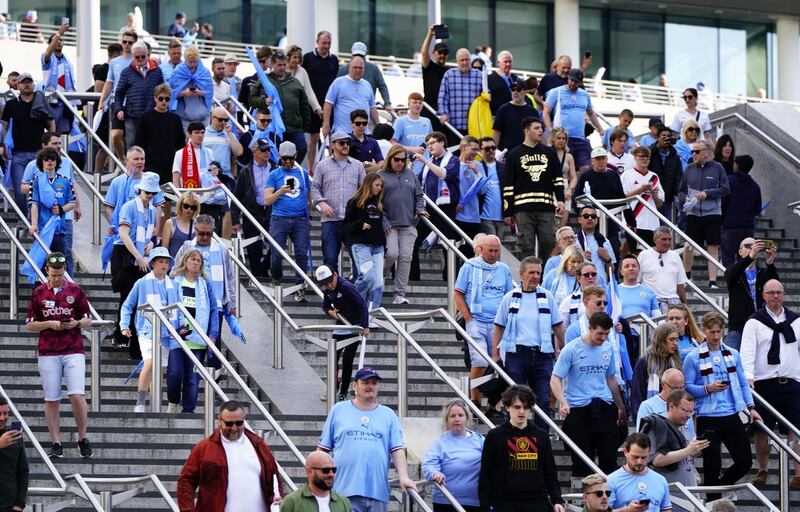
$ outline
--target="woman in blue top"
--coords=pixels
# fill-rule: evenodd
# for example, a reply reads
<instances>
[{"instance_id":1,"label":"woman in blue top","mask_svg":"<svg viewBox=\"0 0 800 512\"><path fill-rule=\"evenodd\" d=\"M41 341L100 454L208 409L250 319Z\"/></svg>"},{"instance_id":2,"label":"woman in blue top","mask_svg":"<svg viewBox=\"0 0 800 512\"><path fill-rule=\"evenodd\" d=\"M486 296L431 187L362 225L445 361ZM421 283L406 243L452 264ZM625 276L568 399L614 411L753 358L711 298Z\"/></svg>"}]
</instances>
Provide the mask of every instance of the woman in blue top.
<instances>
[{"instance_id":1,"label":"woman in blue top","mask_svg":"<svg viewBox=\"0 0 800 512\"><path fill-rule=\"evenodd\" d=\"M66 248L63 220L65 212L74 209L76 203L72 194L72 187L68 179L58 174L57 170L61 164L61 157L55 148L46 147L39 151L37 158L37 167L43 171L35 175L32 184L31 225L28 232L32 235L45 227L52 218L57 217L62 219L61 225L55 229L50 248L51 252L71 253L71 246Z\"/></svg>"},{"instance_id":2,"label":"woman in blue top","mask_svg":"<svg viewBox=\"0 0 800 512\"><path fill-rule=\"evenodd\" d=\"M463 400L457 399L446 404L443 410L443 432L431 445L421 467L425 478L446 486L456 499L467 512L476 512L480 510L478 494L478 482L484 438L480 433L471 431L467 427L472 422L472 415ZM456 510L438 489L434 488L432 500L435 512L448 512Z\"/></svg>"},{"instance_id":3,"label":"woman in blue top","mask_svg":"<svg viewBox=\"0 0 800 512\"><path fill-rule=\"evenodd\" d=\"M681 132L681 136L675 144L674 146L684 169L692 160L692 145L700 139L700 128L697 122L691 119L684 122Z\"/></svg>"},{"instance_id":4,"label":"woman in blue top","mask_svg":"<svg viewBox=\"0 0 800 512\"><path fill-rule=\"evenodd\" d=\"M557 268L549 271L544 277L542 287L548 289L554 296L556 304L560 304L563 299L574 291L577 284L577 272L579 267L585 260L584 254L581 248L576 245L570 245L563 251L561 261Z\"/></svg>"},{"instance_id":5,"label":"woman in blue top","mask_svg":"<svg viewBox=\"0 0 800 512\"><path fill-rule=\"evenodd\" d=\"M682 304L670 305L667 314L667 321L675 326L679 332L678 345L679 356L682 362L684 361L689 352L700 345L705 340L705 336L697 325L693 315L686 305Z\"/></svg>"},{"instance_id":6,"label":"woman in blue top","mask_svg":"<svg viewBox=\"0 0 800 512\"><path fill-rule=\"evenodd\" d=\"M204 261L202 253L194 247L184 252L173 271L174 281L181 301L191 315L211 340L217 339L220 329L217 302L203 267ZM178 404L182 403L182 413L193 413L197 401L199 377L190 358L180 345L175 340L171 340L170 345L167 375L168 414L178 412ZM207 349L206 343L187 320L183 319L179 332L194 355L201 363L204 361Z\"/></svg>"}]
</instances>

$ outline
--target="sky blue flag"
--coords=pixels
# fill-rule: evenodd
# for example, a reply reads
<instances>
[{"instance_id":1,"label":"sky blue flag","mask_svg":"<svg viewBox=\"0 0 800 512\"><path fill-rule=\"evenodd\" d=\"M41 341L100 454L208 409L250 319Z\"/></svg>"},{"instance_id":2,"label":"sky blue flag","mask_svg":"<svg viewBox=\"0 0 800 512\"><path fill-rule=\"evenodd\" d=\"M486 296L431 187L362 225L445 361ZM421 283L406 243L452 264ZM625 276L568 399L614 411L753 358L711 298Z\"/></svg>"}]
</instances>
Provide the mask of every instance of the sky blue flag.
<instances>
[{"instance_id":1,"label":"sky blue flag","mask_svg":"<svg viewBox=\"0 0 800 512\"><path fill-rule=\"evenodd\" d=\"M246 339L242 331L241 326L236 316L232 314L229 308L226 308L225 317L232 334L240 339L242 343L246 343Z\"/></svg>"},{"instance_id":2,"label":"sky blue flag","mask_svg":"<svg viewBox=\"0 0 800 512\"><path fill-rule=\"evenodd\" d=\"M256 73L266 93L272 100L272 102L269 108L272 115L272 122L269 126L269 129L274 131L281 139L285 131L285 126L281 116L283 109L277 89L270 82L260 65L253 49L249 46L245 46L246 51L256 71Z\"/></svg>"},{"instance_id":3,"label":"sky blue flag","mask_svg":"<svg viewBox=\"0 0 800 512\"><path fill-rule=\"evenodd\" d=\"M128 384L134 377L135 375L143 369L144 361L142 360L141 359L128 376L124 381L124 384Z\"/></svg>"},{"instance_id":4,"label":"sky blue flag","mask_svg":"<svg viewBox=\"0 0 800 512\"><path fill-rule=\"evenodd\" d=\"M56 231L62 230L64 221L60 216L53 215L40 231L39 236L43 242L47 247L43 247L38 243L34 242L29 251L29 255L39 269L43 268L51 244ZM36 283L38 278L36 271L26 259L19 273L28 278L30 284Z\"/></svg>"}]
</instances>

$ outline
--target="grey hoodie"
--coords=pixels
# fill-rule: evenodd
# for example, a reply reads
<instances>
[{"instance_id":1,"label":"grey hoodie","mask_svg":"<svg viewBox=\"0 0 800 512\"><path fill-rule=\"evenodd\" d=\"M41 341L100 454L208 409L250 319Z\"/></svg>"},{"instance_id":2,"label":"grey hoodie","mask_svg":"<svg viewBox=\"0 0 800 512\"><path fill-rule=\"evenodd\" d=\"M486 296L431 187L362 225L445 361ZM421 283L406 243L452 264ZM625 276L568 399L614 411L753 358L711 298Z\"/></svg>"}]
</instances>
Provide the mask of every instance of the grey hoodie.
<instances>
[{"instance_id":1,"label":"grey hoodie","mask_svg":"<svg viewBox=\"0 0 800 512\"><path fill-rule=\"evenodd\" d=\"M425 204L421 187L412 169L406 168L399 173L385 170L380 171L379 175L383 180L383 209L384 217L393 227L416 226L418 220L417 214L425 209Z\"/></svg>"},{"instance_id":2,"label":"grey hoodie","mask_svg":"<svg viewBox=\"0 0 800 512\"><path fill-rule=\"evenodd\" d=\"M729 195L730 189L727 176L724 167L716 161L711 160L701 167L693 162L687 165L680 185L679 192L685 194L687 201L700 192L704 192L708 195L705 200L699 201L687 214L700 217L722 214L721 204L722 198Z\"/></svg>"}]
</instances>

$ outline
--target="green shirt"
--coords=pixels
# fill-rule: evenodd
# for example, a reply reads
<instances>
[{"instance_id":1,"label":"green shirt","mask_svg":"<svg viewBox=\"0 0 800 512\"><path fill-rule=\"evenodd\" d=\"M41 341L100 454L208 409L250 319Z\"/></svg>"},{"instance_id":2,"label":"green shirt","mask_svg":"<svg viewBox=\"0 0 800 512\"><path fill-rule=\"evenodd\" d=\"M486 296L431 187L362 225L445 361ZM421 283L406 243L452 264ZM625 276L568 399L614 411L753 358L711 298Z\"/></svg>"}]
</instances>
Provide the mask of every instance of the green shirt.
<instances>
[{"instance_id":1,"label":"green shirt","mask_svg":"<svg viewBox=\"0 0 800 512\"><path fill-rule=\"evenodd\" d=\"M318 512L318 505L315 497L310 490L307 484L301 488L284 497L280 505L280 512ZM346 497L331 490L329 507L331 512L352 512L351 504Z\"/></svg>"}]
</instances>

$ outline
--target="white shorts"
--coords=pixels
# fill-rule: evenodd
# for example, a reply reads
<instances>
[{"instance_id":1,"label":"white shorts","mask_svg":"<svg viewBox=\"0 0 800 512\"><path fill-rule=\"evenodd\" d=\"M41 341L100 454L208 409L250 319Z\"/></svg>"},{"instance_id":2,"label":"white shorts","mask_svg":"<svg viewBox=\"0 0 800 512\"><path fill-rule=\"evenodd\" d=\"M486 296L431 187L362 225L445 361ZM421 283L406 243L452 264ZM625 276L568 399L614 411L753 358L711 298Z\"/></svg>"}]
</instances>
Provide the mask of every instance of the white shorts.
<instances>
[{"instance_id":1,"label":"white shorts","mask_svg":"<svg viewBox=\"0 0 800 512\"><path fill-rule=\"evenodd\" d=\"M139 336L139 345L143 361L152 360L153 353L152 352L152 341L149 339L145 339ZM167 365L168 359L169 350L162 345L160 345L161 365L163 367Z\"/></svg>"},{"instance_id":2,"label":"white shorts","mask_svg":"<svg viewBox=\"0 0 800 512\"><path fill-rule=\"evenodd\" d=\"M62 376L66 381L68 395L85 395L85 354L70 354L66 355L38 356L38 367L43 387L45 401L60 401L62 397L61 390Z\"/></svg>"}]
</instances>

